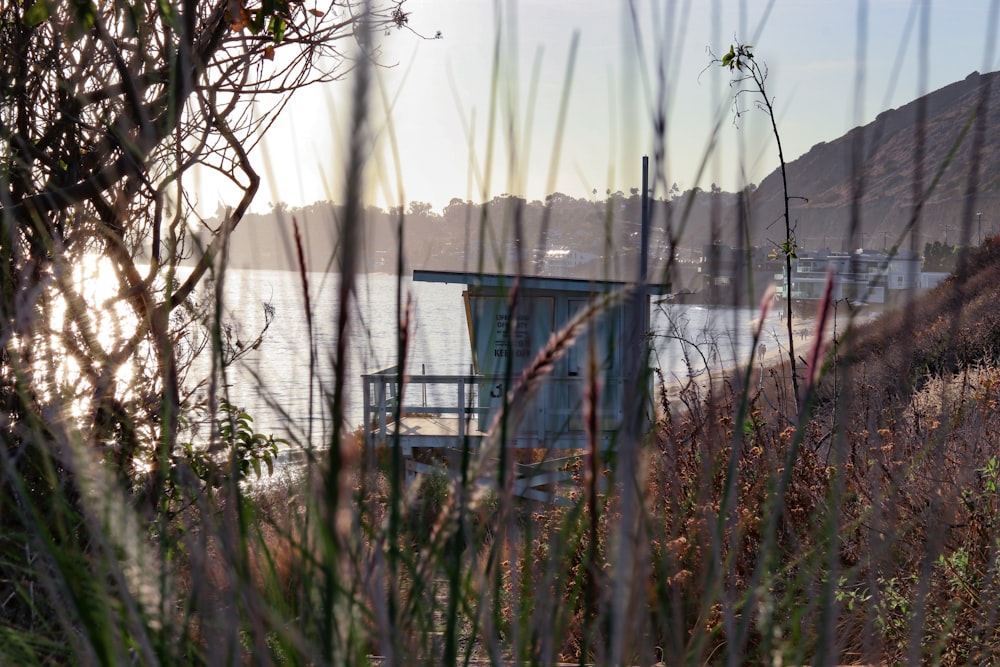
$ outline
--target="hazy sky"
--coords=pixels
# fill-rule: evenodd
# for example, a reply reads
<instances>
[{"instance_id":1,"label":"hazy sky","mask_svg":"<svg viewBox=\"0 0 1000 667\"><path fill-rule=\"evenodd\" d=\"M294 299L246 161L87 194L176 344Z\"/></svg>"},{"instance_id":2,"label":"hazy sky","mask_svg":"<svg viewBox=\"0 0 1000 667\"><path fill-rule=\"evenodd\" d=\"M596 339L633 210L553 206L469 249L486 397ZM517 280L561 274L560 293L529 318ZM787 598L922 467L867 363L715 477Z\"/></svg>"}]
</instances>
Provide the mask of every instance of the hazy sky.
<instances>
[{"instance_id":1,"label":"hazy sky","mask_svg":"<svg viewBox=\"0 0 1000 667\"><path fill-rule=\"evenodd\" d=\"M453 196L478 202L509 191L537 200L554 189L578 198L640 186L641 155L654 153L653 113L663 92L658 71L664 70L667 146L666 181L684 188L716 182L728 191L759 180L778 165L765 115L755 111L734 124L728 73L709 66L709 48L721 56L735 38L754 45L757 56L769 66L768 86L775 103L787 160L795 159L818 142L834 139L887 108L899 106L976 71L997 70L995 0L953 0L937 2L821 0L635 1L636 22L629 2L613 0L407 0L411 29L423 35L443 34L440 40L424 40L405 30L379 37L389 69L381 69L371 119L378 141L371 158L370 202L384 207L411 201L428 201L439 211ZM266 178L254 208L262 211L274 200L299 205L326 199L341 200L349 80L298 93L265 147L254 154L263 175L265 157L275 178ZM205 211L214 211L216 202L235 203L235 197L204 182L201 198ZM709 152L715 125L719 127L716 146ZM710 152L700 183L697 169Z\"/></svg>"}]
</instances>

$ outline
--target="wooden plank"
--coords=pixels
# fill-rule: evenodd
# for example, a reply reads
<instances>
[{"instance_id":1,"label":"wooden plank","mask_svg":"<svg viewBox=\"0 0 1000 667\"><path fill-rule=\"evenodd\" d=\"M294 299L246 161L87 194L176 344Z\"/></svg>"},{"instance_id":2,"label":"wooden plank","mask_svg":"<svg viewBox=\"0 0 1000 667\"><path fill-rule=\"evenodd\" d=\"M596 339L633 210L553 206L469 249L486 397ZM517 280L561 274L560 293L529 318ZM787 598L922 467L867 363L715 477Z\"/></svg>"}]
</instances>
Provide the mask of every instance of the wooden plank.
<instances>
[{"instance_id":1,"label":"wooden plank","mask_svg":"<svg viewBox=\"0 0 1000 667\"><path fill-rule=\"evenodd\" d=\"M515 494L521 494L522 492L535 487L548 484L555 484L572 479L572 471L551 471L529 476L518 477L514 482L514 490Z\"/></svg>"}]
</instances>

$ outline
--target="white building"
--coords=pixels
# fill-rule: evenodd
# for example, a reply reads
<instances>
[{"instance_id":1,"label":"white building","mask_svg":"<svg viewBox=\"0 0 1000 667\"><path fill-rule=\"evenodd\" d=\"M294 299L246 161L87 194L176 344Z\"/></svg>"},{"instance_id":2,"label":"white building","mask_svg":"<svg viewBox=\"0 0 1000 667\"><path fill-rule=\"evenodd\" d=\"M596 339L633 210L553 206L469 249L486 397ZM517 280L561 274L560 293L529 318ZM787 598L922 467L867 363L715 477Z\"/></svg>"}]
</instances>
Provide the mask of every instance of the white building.
<instances>
[{"instance_id":1,"label":"white building","mask_svg":"<svg viewBox=\"0 0 1000 667\"><path fill-rule=\"evenodd\" d=\"M584 252L566 247L555 247L546 249L543 260L543 273L547 275L562 275L576 267L594 260L599 257L593 254Z\"/></svg>"},{"instance_id":2,"label":"white building","mask_svg":"<svg viewBox=\"0 0 1000 667\"><path fill-rule=\"evenodd\" d=\"M537 275L560 277L571 275L573 269L599 258L598 255L581 251L564 246L553 246L543 249L537 247L529 251L524 249L524 258L526 271L537 271ZM517 244L509 243L506 248L506 267L508 271L513 271L517 265Z\"/></svg>"},{"instance_id":3,"label":"white building","mask_svg":"<svg viewBox=\"0 0 1000 667\"><path fill-rule=\"evenodd\" d=\"M827 273L832 271L834 278L832 297L834 301L844 300L857 304L899 305L918 293L934 287L950 274L930 273L921 273L922 258L913 251L902 249L892 256L882 251L859 249L852 253L824 250L813 253L801 253L799 257L792 260L792 274L789 287L792 300L801 302L818 301L823 297Z\"/></svg>"}]
</instances>

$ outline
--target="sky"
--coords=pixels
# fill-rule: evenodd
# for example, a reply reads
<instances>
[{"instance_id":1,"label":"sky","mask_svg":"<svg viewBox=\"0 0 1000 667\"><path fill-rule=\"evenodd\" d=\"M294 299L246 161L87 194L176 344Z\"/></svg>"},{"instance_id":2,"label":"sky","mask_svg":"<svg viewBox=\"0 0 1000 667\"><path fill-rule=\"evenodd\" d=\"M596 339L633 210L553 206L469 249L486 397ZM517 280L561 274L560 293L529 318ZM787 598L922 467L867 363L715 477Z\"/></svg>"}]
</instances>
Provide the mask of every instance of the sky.
<instances>
[{"instance_id":1,"label":"sky","mask_svg":"<svg viewBox=\"0 0 1000 667\"><path fill-rule=\"evenodd\" d=\"M439 211L453 198L482 202L507 192L535 200L557 191L573 197L592 198L641 186L641 156L656 156L655 109L665 108L665 156L653 196L663 196L673 182L683 190L715 183L729 192L759 181L779 165L767 117L752 109L735 119L729 73L711 65L712 53L721 56L733 41L749 43L768 70L767 84L787 160L792 161L820 142L832 140L878 115L975 72L995 71L1000 65L993 39L997 31L996 0L950 0L946 2L819 0L519 0L407 0L408 28L377 36L382 50L369 120L373 138L367 174L369 203L386 208L421 200ZM351 81L344 80L299 91L252 156L264 180L253 209L266 212L278 200L296 207L324 200L341 201ZM206 213L239 198L210 181L201 183L199 202Z\"/></svg>"}]
</instances>

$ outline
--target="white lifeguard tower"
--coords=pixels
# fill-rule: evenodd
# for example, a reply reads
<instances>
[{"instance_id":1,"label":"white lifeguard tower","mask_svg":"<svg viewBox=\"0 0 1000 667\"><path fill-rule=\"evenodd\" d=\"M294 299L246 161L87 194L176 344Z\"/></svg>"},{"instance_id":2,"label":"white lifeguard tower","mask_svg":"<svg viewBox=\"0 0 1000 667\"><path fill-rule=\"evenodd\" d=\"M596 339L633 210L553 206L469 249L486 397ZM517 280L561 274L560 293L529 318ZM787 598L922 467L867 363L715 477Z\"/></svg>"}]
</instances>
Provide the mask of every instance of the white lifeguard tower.
<instances>
[{"instance_id":1,"label":"white lifeguard tower","mask_svg":"<svg viewBox=\"0 0 1000 667\"><path fill-rule=\"evenodd\" d=\"M466 375L409 374L402 378L396 366L363 376L365 441L368 447L384 447L399 443L410 474L430 469L411 458L417 448L476 449L487 435L503 406L506 396L551 336L594 300L629 286L624 282L415 270L413 281L466 285L462 297L472 350L472 370ZM638 345L646 344L645 332L629 331L627 302L621 299L600 312L548 374L518 423L505 437L503 447L542 450L580 450L589 446L584 423L584 400L590 354L594 355L599 376L600 398L597 435L601 449L613 448L621 428L628 377L627 339ZM526 497L552 499L533 487L567 478L570 473L556 469L565 466L566 458L552 460L546 455L541 463L517 471L516 491ZM429 401L408 401L399 391L401 381L408 391L438 398Z\"/></svg>"}]
</instances>

